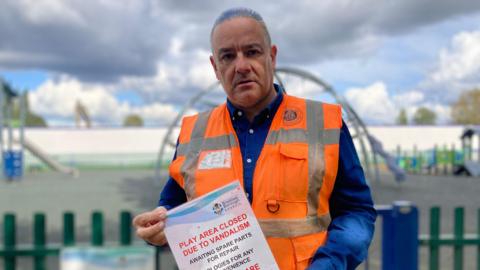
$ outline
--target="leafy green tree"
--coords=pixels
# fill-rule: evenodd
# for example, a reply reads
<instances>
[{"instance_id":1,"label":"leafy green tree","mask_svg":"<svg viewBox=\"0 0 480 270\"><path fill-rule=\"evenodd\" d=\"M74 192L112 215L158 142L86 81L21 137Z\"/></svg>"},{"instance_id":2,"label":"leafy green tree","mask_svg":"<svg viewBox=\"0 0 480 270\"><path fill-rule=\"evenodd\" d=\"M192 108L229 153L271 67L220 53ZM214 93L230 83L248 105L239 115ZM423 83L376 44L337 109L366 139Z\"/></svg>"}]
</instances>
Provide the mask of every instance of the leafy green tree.
<instances>
[{"instance_id":1,"label":"leafy green tree","mask_svg":"<svg viewBox=\"0 0 480 270\"><path fill-rule=\"evenodd\" d=\"M399 113L399 114L396 119L396 124L401 125L408 125L408 118L406 112L407 111L403 108L402 108Z\"/></svg>"},{"instance_id":2,"label":"leafy green tree","mask_svg":"<svg viewBox=\"0 0 480 270\"><path fill-rule=\"evenodd\" d=\"M123 126L130 127L140 127L144 125L143 119L137 114L131 114L126 116L123 122Z\"/></svg>"},{"instance_id":3,"label":"leafy green tree","mask_svg":"<svg viewBox=\"0 0 480 270\"><path fill-rule=\"evenodd\" d=\"M419 107L416 111L413 117L413 122L417 125L434 125L436 122L436 113L431 110L425 107Z\"/></svg>"},{"instance_id":4,"label":"leafy green tree","mask_svg":"<svg viewBox=\"0 0 480 270\"><path fill-rule=\"evenodd\" d=\"M476 125L480 125L480 89L472 89L472 90L462 93L459 98L456 102L452 104L451 109L451 113L452 121L456 124L466 125L469 124Z\"/></svg>"},{"instance_id":5,"label":"leafy green tree","mask_svg":"<svg viewBox=\"0 0 480 270\"><path fill-rule=\"evenodd\" d=\"M24 93L20 95L17 99L12 100L13 104L12 114L13 126L19 126L21 121L20 116L20 105L23 101L25 117L25 121L24 125L27 127L47 127L46 121L40 116L30 111L30 108L28 96L28 92L24 92Z\"/></svg>"},{"instance_id":6,"label":"leafy green tree","mask_svg":"<svg viewBox=\"0 0 480 270\"><path fill-rule=\"evenodd\" d=\"M32 112L30 109L29 101L28 96L28 92L26 92L19 98L24 99L25 108L26 112L25 121L25 126L30 127L47 127L47 124L43 117L40 116Z\"/></svg>"},{"instance_id":7,"label":"leafy green tree","mask_svg":"<svg viewBox=\"0 0 480 270\"><path fill-rule=\"evenodd\" d=\"M42 117L31 112L28 112L26 116L25 122L25 126L30 127L47 127L47 123L45 121Z\"/></svg>"}]
</instances>

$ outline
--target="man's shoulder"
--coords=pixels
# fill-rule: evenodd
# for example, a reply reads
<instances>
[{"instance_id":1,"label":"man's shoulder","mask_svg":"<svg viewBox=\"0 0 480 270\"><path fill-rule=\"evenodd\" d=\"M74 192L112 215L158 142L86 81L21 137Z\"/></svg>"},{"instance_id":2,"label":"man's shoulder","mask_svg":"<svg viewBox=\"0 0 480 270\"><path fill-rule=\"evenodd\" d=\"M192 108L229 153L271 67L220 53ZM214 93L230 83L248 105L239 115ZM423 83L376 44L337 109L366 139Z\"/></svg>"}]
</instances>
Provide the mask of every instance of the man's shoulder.
<instances>
[{"instance_id":1,"label":"man's shoulder","mask_svg":"<svg viewBox=\"0 0 480 270\"><path fill-rule=\"evenodd\" d=\"M201 115L207 115L211 114L216 111L218 112L219 111L226 109L226 103L223 103L219 105L210 109L186 115L183 116L183 121L191 121L198 118Z\"/></svg>"},{"instance_id":2,"label":"man's shoulder","mask_svg":"<svg viewBox=\"0 0 480 270\"><path fill-rule=\"evenodd\" d=\"M327 106L332 106L341 107L341 105L337 103L332 103L326 102L310 99L300 97L291 95L285 95L286 99L290 102L296 102L294 103L301 102L311 103L315 104Z\"/></svg>"}]
</instances>

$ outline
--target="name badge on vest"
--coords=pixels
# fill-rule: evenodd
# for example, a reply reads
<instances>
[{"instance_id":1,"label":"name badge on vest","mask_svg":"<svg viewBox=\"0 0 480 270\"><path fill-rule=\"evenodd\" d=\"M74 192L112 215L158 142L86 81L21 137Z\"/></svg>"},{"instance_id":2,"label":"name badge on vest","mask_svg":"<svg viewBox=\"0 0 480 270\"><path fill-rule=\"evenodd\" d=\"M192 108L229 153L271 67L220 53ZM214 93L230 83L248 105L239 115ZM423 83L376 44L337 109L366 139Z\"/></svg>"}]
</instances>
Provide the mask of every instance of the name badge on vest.
<instances>
[{"instance_id":1,"label":"name badge on vest","mask_svg":"<svg viewBox=\"0 0 480 270\"><path fill-rule=\"evenodd\" d=\"M216 169L221 168L231 168L232 159L231 156L231 150L227 149L223 150L205 151L204 151L200 153L199 161L198 166L198 170Z\"/></svg>"}]
</instances>

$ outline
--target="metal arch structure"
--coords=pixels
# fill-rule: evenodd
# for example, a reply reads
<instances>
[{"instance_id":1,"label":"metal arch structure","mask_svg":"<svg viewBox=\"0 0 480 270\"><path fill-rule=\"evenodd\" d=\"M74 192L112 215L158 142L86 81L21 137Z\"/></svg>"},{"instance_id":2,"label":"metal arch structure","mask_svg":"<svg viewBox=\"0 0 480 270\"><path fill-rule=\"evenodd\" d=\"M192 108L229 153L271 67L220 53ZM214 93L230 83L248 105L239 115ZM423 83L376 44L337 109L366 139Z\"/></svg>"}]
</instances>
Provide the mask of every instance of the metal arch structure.
<instances>
[{"instance_id":1,"label":"metal arch structure","mask_svg":"<svg viewBox=\"0 0 480 270\"><path fill-rule=\"evenodd\" d=\"M172 138L173 133L176 127L180 127L180 122L187 111L192 108L194 104L198 101L204 96L215 89L219 85L218 81L207 88L203 90L198 93L187 102L179 112L174 119L170 124L167 129L167 131L163 139L158 153L157 160L155 168L155 179L157 183L159 183L161 176L162 163L163 163L166 147L171 146L176 148L176 138Z\"/></svg>"},{"instance_id":2,"label":"metal arch structure","mask_svg":"<svg viewBox=\"0 0 480 270\"><path fill-rule=\"evenodd\" d=\"M376 151L373 151L373 147L370 140L371 135L369 134L366 126L352 107L342 96L337 94L335 90L328 84L311 73L295 68L284 67L286 68L276 68L277 79L278 77L278 73L284 73L298 76L314 83L322 88L326 92L332 96L338 104L340 104L347 115L347 122L352 129L356 132L352 134L352 139L357 142L360 147L360 151L363 158L363 166L366 170L367 178L379 180L380 179L379 172L377 165L378 164ZM370 153L372 156L373 165L370 161Z\"/></svg>"},{"instance_id":3,"label":"metal arch structure","mask_svg":"<svg viewBox=\"0 0 480 270\"><path fill-rule=\"evenodd\" d=\"M377 160L377 154L372 145L371 136L368 132L367 128L363 121L353 109L351 105L340 95L338 95L332 87L316 76L306 71L294 68L277 68L275 72L275 79L281 86L285 85L281 75L292 75L311 82L320 87L321 90L331 95L336 102L341 105L343 110L347 116L345 120L352 131L352 139L357 142L360 147L360 151L367 178L379 181L380 178ZM180 127L180 122L186 112L190 109L206 95L220 86L218 82L199 92L186 103L169 126L161 144L158 154L155 172L156 183L160 183L161 174L163 161L166 160L165 155L167 147L175 147L177 138L172 136L176 128Z\"/></svg>"}]
</instances>

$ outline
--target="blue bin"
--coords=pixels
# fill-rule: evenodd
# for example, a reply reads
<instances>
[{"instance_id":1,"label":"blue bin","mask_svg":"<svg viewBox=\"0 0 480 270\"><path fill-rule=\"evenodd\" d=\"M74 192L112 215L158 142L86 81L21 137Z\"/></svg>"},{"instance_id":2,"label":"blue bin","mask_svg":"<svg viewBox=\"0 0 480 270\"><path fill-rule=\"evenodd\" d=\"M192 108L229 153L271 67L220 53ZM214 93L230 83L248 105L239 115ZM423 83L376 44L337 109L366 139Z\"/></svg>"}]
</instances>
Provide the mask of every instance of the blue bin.
<instances>
[{"instance_id":1,"label":"blue bin","mask_svg":"<svg viewBox=\"0 0 480 270\"><path fill-rule=\"evenodd\" d=\"M8 150L3 152L3 162L4 176L9 179L17 179L22 177L23 173L23 153L20 151L16 151Z\"/></svg>"}]
</instances>

